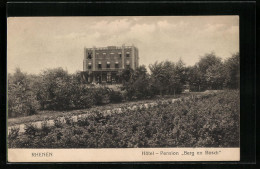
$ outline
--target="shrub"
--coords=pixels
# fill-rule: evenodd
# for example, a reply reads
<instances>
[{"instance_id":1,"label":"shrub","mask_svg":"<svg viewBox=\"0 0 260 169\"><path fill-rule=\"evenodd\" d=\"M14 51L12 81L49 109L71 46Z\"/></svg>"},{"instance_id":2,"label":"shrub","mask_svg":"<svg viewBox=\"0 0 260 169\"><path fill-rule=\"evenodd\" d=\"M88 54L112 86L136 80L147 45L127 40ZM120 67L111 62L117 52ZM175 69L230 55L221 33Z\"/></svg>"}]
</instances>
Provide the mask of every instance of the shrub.
<instances>
[{"instance_id":1,"label":"shrub","mask_svg":"<svg viewBox=\"0 0 260 169\"><path fill-rule=\"evenodd\" d=\"M74 87L74 91L70 98L71 98L70 102L71 106L69 107L78 109L83 108L88 108L92 107L95 103L95 95L94 91L90 88L88 88L84 85L80 84L75 84Z\"/></svg>"},{"instance_id":2,"label":"shrub","mask_svg":"<svg viewBox=\"0 0 260 169\"><path fill-rule=\"evenodd\" d=\"M8 117L28 116L29 115L36 114L37 111L39 107L39 104L31 88L31 82L32 84L30 77L26 74L21 72L20 69L16 69L16 72L12 75L8 74Z\"/></svg>"},{"instance_id":3,"label":"shrub","mask_svg":"<svg viewBox=\"0 0 260 169\"><path fill-rule=\"evenodd\" d=\"M96 105L100 105L109 103L110 102L109 97L109 95L110 89L106 87L97 87L99 88L95 88L93 89L94 93L94 101Z\"/></svg>"},{"instance_id":4,"label":"shrub","mask_svg":"<svg viewBox=\"0 0 260 169\"><path fill-rule=\"evenodd\" d=\"M141 66L136 69L137 70L128 69L124 70L122 75L124 78L123 83L122 90L125 91L124 95L125 95L127 100L141 99L148 98L152 97L154 94L154 92L151 87L152 87L152 84L150 80L150 77L148 76L146 68L143 66Z\"/></svg>"},{"instance_id":5,"label":"shrub","mask_svg":"<svg viewBox=\"0 0 260 169\"><path fill-rule=\"evenodd\" d=\"M18 137L19 131L21 129L13 127L12 127L9 134L8 135L8 139L9 141L17 138Z\"/></svg>"},{"instance_id":6,"label":"shrub","mask_svg":"<svg viewBox=\"0 0 260 169\"><path fill-rule=\"evenodd\" d=\"M62 110L70 108L70 97L73 93L74 91L71 78L67 71L66 71L61 68L58 68L54 69L49 69L44 71L41 76L41 80L39 84L38 89L36 92L37 98L40 103L41 104L43 109L58 110Z\"/></svg>"},{"instance_id":7,"label":"shrub","mask_svg":"<svg viewBox=\"0 0 260 169\"><path fill-rule=\"evenodd\" d=\"M37 100L40 102L42 109L61 110L75 109L88 108L92 107L95 103L95 94L93 89L86 87L80 79L79 74L71 75L66 71L61 68L55 69L50 69L43 72L41 76L41 81L38 85L40 86L36 91Z\"/></svg>"},{"instance_id":8,"label":"shrub","mask_svg":"<svg viewBox=\"0 0 260 169\"><path fill-rule=\"evenodd\" d=\"M59 119L55 119L57 120L54 120L54 126L57 128L62 128L62 123Z\"/></svg>"},{"instance_id":9,"label":"shrub","mask_svg":"<svg viewBox=\"0 0 260 169\"><path fill-rule=\"evenodd\" d=\"M125 113L113 114L109 116L105 116L99 111L94 112L88 117L77 123L73 123L70 121L61 128L55 128L48 130L47 135L37 135L41 132L32 127L26 129L26 134L15 137L12 142L8 142L8 147L27 148L105 148L148 147L239 147L239 116L240 112L239 91L225 91L216 94L198 98L190 98L183 101L178 101L171 104L166 104L162 101L158 101L156 106L150 107L147 109L136 109L134 110L124 109Z\"/></svg>"},{"instance_id":10,"label":"shrub","mask_svg":"<svg viewBox=\"0 0 260 169\"><path fill-rule=\"evenodd\" d=\"M123 96L121 92L112 90L109 92L110 102L114 103L118 103L123 101Z\"/></svg>"},{"instance_id":11,"label":"shrub","mask_svg":"<svg viewBox=\"0 0 260 169\"><path fill-rule=\"evenodd\" d=\"M27 125L26 126L25 131L25 135L28 135L30 137L34 137L36 134L38 130L34 125L30 124L29 124Z\"/></svg>"}]
</instances>

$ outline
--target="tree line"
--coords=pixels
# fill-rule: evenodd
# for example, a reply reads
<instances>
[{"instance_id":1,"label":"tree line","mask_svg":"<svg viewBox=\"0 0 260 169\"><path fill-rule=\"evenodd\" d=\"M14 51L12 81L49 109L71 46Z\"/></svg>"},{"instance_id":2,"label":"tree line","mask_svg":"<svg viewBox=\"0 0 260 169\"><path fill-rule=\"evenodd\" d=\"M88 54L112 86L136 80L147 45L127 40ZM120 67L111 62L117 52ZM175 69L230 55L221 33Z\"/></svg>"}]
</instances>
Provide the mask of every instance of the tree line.
<instances>
[{"instance_id":1,"label":"tree line","mask_svg":"<svg viewBox=\"0 0 260 169\"><path fill-rule=\"evenodd\" d=\"M239 53L233 54L228 60L223 61L213 53L206 54L193 66L187 66L180 60L176 63L169 61L159 62L149 65L149 73L145 66L141 66L134 70L130 68L124 70L121 75L122 81L121 91L117 91L104 87L89 87L83 79L80 72L70 74L62 68L49 69L45 70L39 75L30 75L23 72L17 68L14 74L8 74L8 117L24 116L36 114L38 110L63 110L89 108L89 107L110 102L121 102L124 100L143 99L152 98L156 95L173 95L181 93L185 86L189 86L190 90L199 92L210 89L214 90L225 89L239 89L239 82L240 76L239 67ZM109 101L104 101L105 98Z\"/></svg>"},{"instance_id":2,"label":"tree line","mask_svg":"<svg viewBox=\"0 0 260 169\"><path fill-rule=\"evenodd\" d=\"M154 95L177 94L182 92L185 86L191 91L198 92L208 90L235 89L239 89L240 77L240 58L239 53L234 54L229 58L227 60L223 61L212 52L213 53L206 54L193 66L187 66L180 60L176 63L169 61L159 62L149 65L150 74L144 66L140 66L134 72L131 68L124 71L122 76L123 80L123 88L127 93L129 98L133 97L135 98L150 97Z\"/></svg>"}]
</instances>

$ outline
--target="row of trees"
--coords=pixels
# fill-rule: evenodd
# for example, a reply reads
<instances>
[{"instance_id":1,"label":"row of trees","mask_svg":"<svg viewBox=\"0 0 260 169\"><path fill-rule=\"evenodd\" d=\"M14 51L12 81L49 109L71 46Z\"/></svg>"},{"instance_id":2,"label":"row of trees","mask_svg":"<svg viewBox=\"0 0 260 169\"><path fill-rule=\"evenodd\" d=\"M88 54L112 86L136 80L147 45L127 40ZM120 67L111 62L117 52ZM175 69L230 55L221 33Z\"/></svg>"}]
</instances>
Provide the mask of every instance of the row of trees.
<instances>
[{"instance_id":1,"label":"row of trees","mask_svg":"<svg viewBox=\"0 0 260 169\"><path fill-rule=\"evenodd\" d=\"M174 95L182 92L184 85L189 84L192 91L202 91L208 89L219 89L228 88L235 89L239 88L239 53L235 54L230 58L223 62L214 53L210 53L201 58L199 62L194 66L186 67L184 63L181 60L176 63L168 61L158 63L157 62L149 66L150 74L144 66L139 67L135 70L129 69L125 69L121 75L123 80L122 92L114 91L110 89L102 87L96 88L90 87L84 83L80 73L70 74L61 68L44 70L40 75L28 75L19 69L18 68L14 74L8 74L8 113L9 117L24 116L34 114L40 109L45 110L62 110L88 108L94 105L102 104L105 97L110 101L105 102L120 102L124 99L125 100L151 98L155 95L173 94Z\"/></svg>"},{"instance_id":2,"label":"row of trees","mask_svg":"<svg viewBox=\"0 0 260 169\"><path fill-rule=\"evenodd\" d=\"M186 68L187 76L187 81L191 86L195 90L199 91L207 89L221 89L226 88L233 89L237 89L241 86L239 86L240 82L240 58L239 53L233 54L232 57L223 62L221 60L218 56L217 58L214 53L210 53L201 58L199 62L194 66Z\"/></svg>"},{"instance_id":3,"label":"row of trees","mask_svg":"<svg viewBox=\"0 0 260 169\"><path fill-rule=\"evenodd\" d=\"M217 90L225 88L234 89L238 89L239 87L240 72L239 68L240 62L239 53L232 55L232 57L223 62L221 58L217 57L213 52L202 57L199 62L192 66L186 66L180 59L177 63L166 61L149 65L150 75L144 66L141 66L134 71L132 69L128 69L124 71L122 76L123 80L123 88L127 93L129 98L135 98L150 97L154 95L174 94L181 93L183 90L185 85L189 87L191 91L203 91L209 89Z\"/></svg>"},{"instance_id":4,"label":"row of trees","mask_svg":"<svg viewBox=\"0 0 260 169\"><path fill-rule=\"evenodd\" d=\"M18 68L13 75L9 74L8 77L8 117L26 116L36 114L37 110L63 110L76 109L89 108L94 105L102 104L104 96L108 97L109 102L119 102L123 100L119 92L113 91L108 89L104 87L94 88L90 88L84 84L81 77L80 72L74 74L70 74L66 71L61 68L56 68L43 71L41 75L28 75L22 72Z\"/></svg>"}]
</instances>

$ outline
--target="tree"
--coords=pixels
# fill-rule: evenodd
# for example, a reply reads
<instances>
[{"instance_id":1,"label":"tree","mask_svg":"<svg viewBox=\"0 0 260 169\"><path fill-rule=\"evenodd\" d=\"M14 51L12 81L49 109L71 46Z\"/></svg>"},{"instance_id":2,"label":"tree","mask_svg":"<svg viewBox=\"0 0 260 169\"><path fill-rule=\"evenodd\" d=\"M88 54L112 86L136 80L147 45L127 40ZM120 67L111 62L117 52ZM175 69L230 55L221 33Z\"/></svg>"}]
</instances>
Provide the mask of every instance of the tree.
<instances>
[{"instance_id":1,"label":"tree","mask_svg":"<svg viewBox=\"0 0 260 169\"><path fill-rule=\"evenodd\" d=\"M222 89L225 78L224 75L224 68L222 63L217 63L217 64L210 66L207 70L205 75L208 86L209 87L211 88L209 89Z\"/></svg>"},{"instance_id":2,"label":"tree","mask_svg":"<svg viewBox=\"0 0 260 169\"><path fill-rule=\"evenodd\" d=\"M30 84L31 86L31 82L28 75L24 73L19 69L21 68L16 68L16 70L14 74L13 75L9 74L8 75L8 116L10 117L25 116L29 115L36 114L39 107L39 103L37 101L34 93L31 89Z\"/></svg>"},{"instance_id":3,"label":"tree","mask_svg":"<svg viewBox=\"0 0 260 169\"><path fill-rule=\"evenodd\" d=\"M66 71L61 68L56 68L54 69L49 69L44 71L41 76L41 80L38 83L39 87L36 93L37 93L37 98L39 101L43 109L47 109L58 110L66 109L69 107L70 103L70 97L73 92L73 89L70 83L71 79L67 71Z\"/></svg>"},{"instance_id":4,"label":"tree","mask_svg":"<svg viewBox=\"0 0 260 169\"><path fill-rule=\"evenodd\" d=\"M152 96L153 94L151 90L151 86L150 79L149 75L148 75L146 67L143 65L141 66L140 66L134 71L133 80L133 89L135 89L135 96L138 98L146 98Z\"/></svg>"},{"instance_id":5,"label":"tree","mask_svg":"<svg viewBox=\"0 0 260 169\"><path fill-rule=\"evenodd\" d=\"M163 95L163 90L165 89L165 85L168 85L167 82L169 79L167 76L166 70L163 62L157 63L159 62L155 62L154 64L149 65L149 68L151 72L152 87L155 89L155 93L157 91L159 91L160 95Z\"/></svg>"},{"instance_id":6,"label":"tree","mask_svg":"<svg viewBox=\"0 0 260 169\"><path fill-rule=\"evenodd\" d=\"M201 89L201 87L205 89L211 89L214 85L214 89L217 85L219 87L217 88L222 88L222 84L217 81L218 80L221 80L221 82L224 82L220 79L224 78L219 76L222 76L222 74L218 73L222 71L222 63L221 58L217 57L213 51L212 53L206 54L205 54L195 66L193 71L193 75L197 78L193 78L193 83L199 86L199 92Z\"/></svg>"},{"instance_id":7,"label":"tree","mask_svg":"<svg viewBox=\"0 0 260 169\"><path fill-rule=\"evenodd\" d=\"M183 87L183 86L186 82L186 72L185 65L181 59L174 65L172 74L171 75L171 79L173 79L173 81L170 81L170 85L171 84L174 91L174 96L175 94L175 92L180 93L182 91Z\"/></svg>"},{"instance_id":8,"label":"tree","mask_svg":"<svg viewBox=\"0 0 260 169\"><path fill-rule=\"evenodd\" d=\"M164 93L171 94L179 93L182 91L182 87L185 81L185 70L183 62L180 59L180 61L175 64L175 63L168 61L158 63L156 62L155 64L151 65L149 65L149 67L151 71L152 84L154 88L158 91L159 91L160 95L163 95Z\"/></svg>"},{"instance_id":9,"label":"tree","mask_svg":"<svg viewBox=\"0 0 260 169\"><path fill-rule=\"evenodd\" d=\"M129 82L129 81L132 77L134 72L133 69L128 67L129 68L124 69L121 75L122 81L124 83Z\"/></svg>"},{"instance_id":10,"label":"tree","mask_svg":"<svg viewBox=\"0 0 260 169\"><path fill-rule=\"evenodd\" d=\"M204 74L206 74L208 68L212 66L217 64L221 64L221 58L217 57L214 52L210 52L212 53L206 54L204 55L197 64L199 68L200 71Z\"/></svg>"},{"instance_id":11,"label":"tree","mask_svg":"<svg viewBox=\"0 0 260 169\"><path fill-rule=\"evenodd\" d=\"M197 65L189 67L186 68L186 79L190 87L190 90L193 91L200 91L204 88L202 86L203 82L203 78L202 74Z\"/></svg>"},{"instance_id":12,"label":"tree","mask_svg":"<svg viewBox=\"0 0 260 169\"><path fill-rule=\"evenodd\" d=\"M81 84L85 84L86 82L86 80L84 78L84 72L77 71L75 74L72 74L72 80L76 83Z\"/></svg>"},{"instance_id":13,"label":"tree","mask_svg":"<svg viewBox=\"0 0 260 169\"><path fill-rule=\"evenodd\" d=\"M136 98L138 99L150 97L152 94L151 90L150 79L146 69L144 65L137 67L136 70L128 69L125 70L122 75L123 79L123 85L122 90L126 91L127 98L130 99Z\"/></svg>"},{"instance_id":14,"label":"tree","mask_svg":"<svg viewBox=\"0 0 260 169\"><path fill-rule=\"evenodd\" d=\"M133 76L135 77L133 77L135 80L141 77L146 77L147 75L147 70L145 66L144 65L140 65L142 66L137 67L135 71L133 72Z\"/></svg>"},{"instance_id":15,"label":"tree","mask_svg":"<svg viewBox=\"0 0 260 169\"><path fill-rule=\"evenodd\" d=\"M236 53L232 55L232 57L225 61L224 65L225 77L224 86L228 88L234 89L238 89L240 86L240 54L238 53Z\"/></svg>"}]
</instances>

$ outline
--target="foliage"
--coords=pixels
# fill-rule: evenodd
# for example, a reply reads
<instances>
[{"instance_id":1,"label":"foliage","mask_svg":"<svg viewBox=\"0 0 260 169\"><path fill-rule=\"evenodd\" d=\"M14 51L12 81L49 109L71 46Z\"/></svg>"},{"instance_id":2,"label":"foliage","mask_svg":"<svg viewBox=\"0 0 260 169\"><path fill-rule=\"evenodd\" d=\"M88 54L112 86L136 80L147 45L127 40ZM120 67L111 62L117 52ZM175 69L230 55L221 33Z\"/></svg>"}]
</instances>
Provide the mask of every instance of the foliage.
<instances>
[{"instance_id":1,"label":"foliage","mask_svg":"<svg viewBox=\"0 0 260 169\"><path fill-rule=\"evenodd\" d=\"M213 65L207 69L205 76L206 77L206 81L208 85L209 88L212 89L222 89L225 78L223 75L224 75L224 68L223 64L219 63L218 63L214 65Z\"/></svg>"},{"instance_id":2,"label":"foliage","mask_svg":"<svg viewBox=\"0 0 260 169\"><path fill-rule=\"evenodd\" d=\"M206 74L208 68L217 64L221 64L221 58L217 57L214 52L212 52L207 54L206 54L202 57L201 58L199 62L197 64L200 70L203 74Z\"/></svg>"},{"instance_id":3,"label":"foliage","mask_svg":"<svg viewBox=\"0 0 260 169\"><path fill-rule=\"evenodd\" d=\"M121 75L123 83L128 82L131 80L134 70L132 68L128 67L124 69Z\"/></svg>"},{"instance_id":4,"label":"foliage","mask_svg":"<svg viewBox=\"0 0 260 169\"><path fill-rule=\"evenodd\" d=\"M91 114L77 123L68 123L61 126L44 129L27 129L25 134L9 138L8 143L9 148L118 148L151 147L239 147L239 120L240 108L239 91L233 90L223 91L213 95L206 95L202 97L192 97L170 104L166 102L159 101L156 106L145 109L141 108L133 110L127 110L123 113L117 114L105 115L97 111Z\"/></svg>"},{"instance_id":5,"label":"foliage","mask_svg":"<svg viewBox=\"0 0 260 169\"><path fill-rule=\"evenodd\" d=\"M70 102L70 109L76 109L89 108L91 107L95 104L95 100L93 99L95 94L95 91L90 88L89 88L80 81L77 80L81 80L80 79L72 77L72 80L70 84L69 84L72 89L71 88L71 93L69 99L70 99L69 104Z\"/></svg>"},{"instance_id":6,"label":"foliage","mask_svg":"<svg viewBox=\"0 0 260 169\"><path fill-rule=\"evenodd\" d=\"M182 86L184 85L185 81L185 71L183 62L180 60L179 62L175 63L169 61L161 62L160 63L156 62L155 64L149 65L149 67L151 71L152 85L155 90L155 91L159 92L160 95L167 94L171 94L180 93L182 90Z\"/></svg>"},{"instance_id":7,"label":"foliage","mask_svg":"<svg viewBox=\"0 0 260 169\"><path fill-rule=\"evenodd\" d=\"M149 65L150 72L149 74L145 66L141 66L135 69L127 68L122 72L121 76L123 85L120 91L114 91L106 87L87 86L82 77L82 73L78 72L71 74L61 68L49 69L45 70L39 75L28 75L19 69L13 74L8 74L8 116L13 117L26 116L36 114L39 109L44 110L64 110L89 108L95 105L99 105L111 103L118 103L124 100L145 99L154 97L156 95L172 95L179 94L183 91L184 85L189 86L192 91L203 91L209 89L221 89L225 88L232 89L238 89L240 80L239 59L239 53L235 54L224 62L213 53L204 55L196 65L188 67L180 60L176 63L168 61L159 62Z\"/></svg>"},{"instance_id":8,"label":"foliage","mask_svg":"<svg viewBox=\"0 0 260 169\"><path fill-rule=\"evenodd\" d=\"M67 71L66 71L61 68L57 68L55 69L49 69L44 71L41 76L41 80L39 84L37 85L39 86L37 91L36 92L37 98L39 101L42 107L42 109L61 110L68 109L70 104L70 97L73 92L73 88L70 84L70 77Z\"/></svg>"},{"instance_id":9,"label":"foliage","mask_svg":"<svg viewBox=\"0 0 260 169\"><path fill-rule=\"evenodd\" d=\"M110 90L109 95L110 102L115 103L119 103L123 101L123 97L122 93L118 91Z\"/></svg>"},{"instance_id":10,"label":"foliage","mask_svg":"<svg viewBox=\"0 0 260 169\"><path fill-rule=\"evenodd\" d=\"M109 93L110 89L106 87L100 87L93 89L94 91L94 100L96 105L100 105L109 103L110 102L109 97Z\"/></svg>"},{"instance_id":11,"label":"foliage","mask_svg":"<svg viewBox=\"0 0 260 169\"><path fill-rule=\"evenodd\" d=\"M122 90L125 91L126 91L126 95L127 99L131 100L133 99L137 99L150 98L153 94L151 88L150 78L145 67L146 66L139 66L136 70L128 69L124 70L123 73L123 77L124 77L123 81L123 85Z\"/></svg>"},{"instance_id":12,"label":"foliage","mask_svg":"<svg viewBox=\"0 0 260 169\"><path fill-rule=\"evenodd\" d=\"M187 81L190 86L191 91L200 91L198 92L206 90L206 88L207 88L205 79L202 73L199 69L197 65L196 65L192 67L188 67L186 71L187 71L187 76L186 76L187 78L186 79Z\"/></svg>"},{"instance_id":13,"label":"foliage","mask_svg":"<svg viewBox=\"0 0 260 169\"><path fill-rule=\"evenodd\" d=\"M240 86L240 57L239 53L235 53L237 54L233 54L231 58L227 59L228 60L224 63L225 75L224 86L228 88L235 89L239 88Z\"/></svg>"},{"instance_id":14,"label":"foliage","mask_svg":"<svg viewBox=\"0 0 260 169\"><path fill-rule=\"evenodd\" d=\"M42 73L41 78L37 85L38 87L35 93L36 93L37 99L40 103L42 109L57 110L77 109L80 108L87 108L91 107L94 103L93 97L94 95L93 91L85 86L81 80L80 73L78 73L71 75L66 71L61 68L52 69L46 70Z\"/></svg>"},{"instance_id":15,"label":"foliage","mask_svg":"<svg viewBox=\"0 0 260 169\"><path fill-rule=\"evenodd\" d=\"M21 72L21 71L18 67L13 75L9 74L8 77L8 117L25 116L35 114L39 107L39 103L37 102L36 97L31 89L31 86L29 76L26 74Z\"/></svg>"},{"instance_id":16,"label":"foliage","mask_svg":"<svg viewBox=\"0 0 260 169\"><path fill-rule=\"evenodd\" d=\"M226 88L235 89L239 88L240 77L239 66L239 53L233 54L233 56L224 62L221 61L221 58L217 57L214 52L207 54L206 54L202 57L198 63L194 66L186 68L187 72L187 74L186 79L192 89L192 91L202 91L208 89L215 89L213 90Z\"/></svg>"},{"instance_id":17,"label":"foliage","mask_svg":"<svg viewBox=\"0 0 260 169\"><path fill-rule=\"evenodd\" d=\"M221 58L217 57L214 52L210 52L212 53L205 54L194 67L191 67L190 72L190 76L189 82L194 90L197 91L202 91L208 89L222 89L223 81L223 76L222 71L223 63L221 62Z\"/></svg>"}]
</instances>

